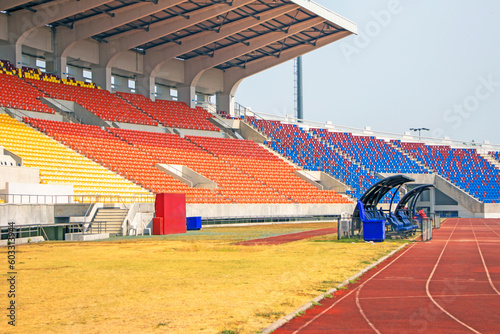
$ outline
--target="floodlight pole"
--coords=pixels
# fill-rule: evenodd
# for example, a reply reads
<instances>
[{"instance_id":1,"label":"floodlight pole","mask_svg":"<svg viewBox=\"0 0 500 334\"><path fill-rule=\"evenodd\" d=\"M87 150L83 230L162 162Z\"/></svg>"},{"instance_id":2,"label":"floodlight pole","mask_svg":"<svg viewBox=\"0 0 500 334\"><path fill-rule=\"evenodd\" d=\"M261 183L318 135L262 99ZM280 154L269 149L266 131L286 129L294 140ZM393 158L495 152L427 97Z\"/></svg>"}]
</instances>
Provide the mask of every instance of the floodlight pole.
<instances>
[{"instance_id":1,"label":"floodlight pole","mask_svg":"<svg viewBox=\"0 0 500 334\"><path fill-rule=\"evenodd\" d=\"M430 131L430 129L426 128L410 128L410 131L418 131L419 135L419 140L421 136L421 131Z\"/></svg>"},{"instance_id":2,"label":"floodlight pole","mask_svg":"<svg viewBox=\"0 0 500 334\"><path fill-rule=\"evenodd\" d=\"M303 82L302 61L302 56L300 56L296 58L297 64L296 78L297 82L297 93L296 91L297 97L297 118L298 122L302 122L300 121L303 120Z\"/></svg>"}]
</instances>

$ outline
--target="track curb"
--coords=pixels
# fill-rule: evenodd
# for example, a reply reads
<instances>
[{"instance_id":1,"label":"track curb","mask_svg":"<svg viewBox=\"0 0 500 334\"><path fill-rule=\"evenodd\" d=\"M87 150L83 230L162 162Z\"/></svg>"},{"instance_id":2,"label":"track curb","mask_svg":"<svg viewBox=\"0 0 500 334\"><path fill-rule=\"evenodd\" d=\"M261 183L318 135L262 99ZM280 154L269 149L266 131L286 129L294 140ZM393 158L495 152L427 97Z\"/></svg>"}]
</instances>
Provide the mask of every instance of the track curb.
<instances>
[{"instance_id":1,"label":"track curb","mask_svg":"<svg viewBox=\"0 0 500 334\"><path fill-rule=\"evenodd\" d=\"M311 308L314 307L314 303L318 303L341 288L348 285L351 281L356 279L363 275L367 272L386 260L391 257L405 247L411 243L405 243L399 247L363 269L345 280L336 287L331 289L301 306L292 312L278 320L277 321L261 330L259 333L264 334L269 334L276 330L302 313Z\"/></svg>"}]
</instances>

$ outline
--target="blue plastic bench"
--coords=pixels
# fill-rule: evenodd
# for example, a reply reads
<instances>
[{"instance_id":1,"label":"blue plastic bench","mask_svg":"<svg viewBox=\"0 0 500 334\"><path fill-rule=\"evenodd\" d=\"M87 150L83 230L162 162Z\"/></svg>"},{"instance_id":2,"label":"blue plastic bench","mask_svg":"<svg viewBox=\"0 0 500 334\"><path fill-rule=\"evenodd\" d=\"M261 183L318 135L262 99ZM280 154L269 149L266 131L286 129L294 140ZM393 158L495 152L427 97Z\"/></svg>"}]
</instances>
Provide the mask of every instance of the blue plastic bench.
<instances>
[{"instance_id":1,"label":"blue plastic bench","mask_svg":"<svg viewBox=\"0 0 500 334\"><path fill-rule=\"evenodd\" d=\"M360 201L358 201L358 210L360 218L363 224L363 235L365 241L369 241L380 242L385 240L385 218L371 217L367 216L363 203ZM370 214L374 214L371 211Z\"/></svg>"}]
</instances>

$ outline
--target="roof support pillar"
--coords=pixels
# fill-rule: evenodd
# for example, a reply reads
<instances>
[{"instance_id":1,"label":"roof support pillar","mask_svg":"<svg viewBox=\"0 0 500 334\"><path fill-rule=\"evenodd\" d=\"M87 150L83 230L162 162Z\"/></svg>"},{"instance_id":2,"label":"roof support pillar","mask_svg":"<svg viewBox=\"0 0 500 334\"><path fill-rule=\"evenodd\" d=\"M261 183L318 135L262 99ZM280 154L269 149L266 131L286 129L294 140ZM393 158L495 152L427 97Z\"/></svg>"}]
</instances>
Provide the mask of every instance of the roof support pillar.
<instances>
[{"instance_id":1,"label":"roof support pillar","mask_svg":"<svg viewBox=\"0 0 500 334\"><path fill-rule=\"evenodd\" d=\"M189 85L183 85L177 87L178 95L178 101L186 103L190 108L194 108L196 105L195 86Z\"/></svg>"},{"instance_id":2,"label":"roof support pillar","mask_svg":"<svg viewBox=\"0 0 500 334\"><path fill-rule=\"evenodd\" d=\"M113 1L111 0L86 0L88 1L67 2L62 5L61 1L50 2L36 6L36 12L31 12L26 10L12 13L8 18L9 45L15 45L15 53L10 53L11 59L15 59L16 66L22 66L22 61L21 52L22 46L31 32L37 28L42 27L50 23L90 9L95 7Z\"/></svg>"},{"instance_id":3,"label":"roof support pillar","mask_svg":"<svg viewBox=\"0 0 500 334\"><path fill-rule=\"evenodd\" d=\"M61 78L67 78L68 74L67 72L66 74L67 61L67 57L61 57L57 56L57 57L50 59L46 64L46 71L49 73L54 73L60 77Z\"/></svg>"},{"instance_id":4,"label":"roof support pillar","mask_svg":"<svg viewBox=\"0 0 500 334\"><path fill-rule=\"evenodd\" d=\"M102 88L103 89L107 89L105 90L111 91L111 67L105 66L107 67L101 67L93 69L92 77L92 81Z\"/></svg>"},{"instance_id":5,"label":"roof support pillar","mask_svg":"<svg viewBox=\"0 0 500 334\"><path fill-rule=\"evenodd\" d=\"M216 103L217 111L223 111L227 112L232 116L234 116L234 95L229 92L221 92L216 95Z\"/></svg>"},{"instance_id":6,"label":"roof support pillar","mask_svg":"<svg viewBox=\"0 0 500 334\"><path fill-rule=\"evenodd\" d=\"M57 72L56 74L61 78L67 78L68 74L66 70L67 66L67 57L63 56L56 56L55 62L56 60L57 64Z\"/></svg>"},{"instance_id":7,"label":"roof support pillar","mask_svg":"<svg viewBox=\"0 0 500 334\"><path fill-rule=\"evenodd\" d=\"M19 68L22 66L22 43L12 43L14 44L10 44L0 45L0 53L2 56L2 58L10 61L14 64L13 65Z\"/></svg>"},{"instance_id":8,"label":"roof support pillar","mask_svg":"<svg viewBox=\"0 0 500 334\"><path fill-rule=\"evenodd\" d=\"M145 71L144 72L144 73L136 77L136 92L154 101L156 100L155 91L156 77L151 74L151 72Z\"/></svg>"},{"instance_id":9,"label":"roof support pillar","mask_svg":"<svg viewBox=\"0 0 500 334\"><path fill-rule=\"evenodd\" d=\"M430 200L429 198L430 204L430 214L434 214L435 212L435 198L436 196L435 187L433 187L429 189L430 193Z\"/></svg>"}]
</instances>

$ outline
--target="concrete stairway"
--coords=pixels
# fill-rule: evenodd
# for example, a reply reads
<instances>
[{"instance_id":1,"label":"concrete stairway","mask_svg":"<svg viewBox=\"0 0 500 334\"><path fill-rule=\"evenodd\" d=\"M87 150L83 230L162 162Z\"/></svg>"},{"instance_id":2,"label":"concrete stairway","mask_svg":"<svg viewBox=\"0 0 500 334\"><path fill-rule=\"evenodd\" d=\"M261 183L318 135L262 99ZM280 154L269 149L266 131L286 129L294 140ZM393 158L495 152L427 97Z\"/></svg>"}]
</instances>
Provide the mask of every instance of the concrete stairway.
<instances>
[{"instance_id":1,"label":"concrete stairway","mask_svg":"<svg viewBox=\"0 0 500 334\"><path fill-rule=\"evenodd\" d=\"M418 166L422 167L431 172L433 172L433 170L429 167L427 166L418 159L414 157L410 154L406 152L398 146L393 143L389 141L385 142L394 149L399 152L406 157L417 164Z\"/></svg>"},{"instance_id":2,"label":"concrete stairway","mask_svg":"<svg viewBox=\"0 0 500 334\"><path fill-rule=\"evenodd\" d=\"M477 153L487 161L497 168L500 169L500 162L498 161L493 157L487 153L479 153L479 152Z\"/></svg>"},{"instance_id":3,"label":"concrete stairway","mask_svg":"<svg viewBox=\"0 0 500 334\"><path fill-rule=\"evenodd\" d=\"M119 236L123 235L122 230L122 225L125 218L128 210L124 209L110 208L100 208L96 213L92 221L92 233L108 233L112 236Z\"/></svg>"}]
</instances>

